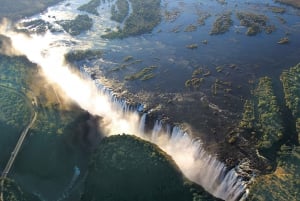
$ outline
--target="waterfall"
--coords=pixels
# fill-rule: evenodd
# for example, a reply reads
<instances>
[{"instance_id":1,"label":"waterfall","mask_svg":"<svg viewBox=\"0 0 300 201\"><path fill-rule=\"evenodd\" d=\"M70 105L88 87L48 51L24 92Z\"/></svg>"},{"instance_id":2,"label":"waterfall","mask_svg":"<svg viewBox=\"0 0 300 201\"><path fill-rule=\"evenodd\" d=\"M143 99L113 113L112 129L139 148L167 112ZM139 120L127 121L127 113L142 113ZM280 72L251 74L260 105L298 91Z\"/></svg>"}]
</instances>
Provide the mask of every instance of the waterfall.
<instances>
[{"instance_id":1,"label":"waterfall","mask_svg":"<svg viewBox=\"0 0 300 201\"><path fill-rule=\"evenodd\" d=\"M29 38L21 34L12 32L3 33L12 39L12 43L16 50L26 55L29 60L40 65L45 75L52 82L59 85L63 94L76 103L83 109L91 113L102 117L101 126L103 133L110 135L123 133L134 134L144 139L152 142L156 144L163 150L172 157L185 176L194 182L200 185L213 195L222 199L230 201L235 201L247 195L246 190L246 183L238 175L235 169L228 170L225 164L217 160L216 156L208 154L204 149L200 140L195 140L187 133L180 128L175 126L165 125L159 120L155 121L155 125L150 133L145 132L146 119L147 113L142 114L143 108L142 104L133 105L128 104L126 100L117 97L112 90L107 88L101 84L99 80L92 80L88 67L80 67L81 77L71 71L69 66L64 63L64 55L68 49L62 45L65 44L56 43L61 35L53 35L47 32L44 36L34 35ZM27 47L31 47L30 52ZM75 175L79 174L75 170Z\"/></svg>"},{"instance_id":2,"label":"waterfall","mask_svg":"<svg viewBox=\"0 0 300 201\"><path fill-rule=\"evenodd\" d=\"M143 115L141 117L139 125L139 131L141 135L144 135L145 131L145 126L147 114L145 113L143 113Z\"/></svg>"},{"instance_id":3,"label":"waterfall","mask_svg":"<svg viewBox=\"0 0 300 201\"><path fill-rule=\"evenodd\" d=\"M160 132L162 128L162 124L161 121L157 120L155 122L154 128L152 130L151 140L152 142L156 142L158 138L159 132Z\"/></svg>"},{"instance_id":4,"label":"waterfall","mask_svg":"<svg viewBox=\"0 0 300 201\"><path fill-rule=\"evenodd\" d=\"M229 170L224 163L218 161L216 157L209 154L203 148L201 140L194 140L188 133L184 132L181 128L176 126L172 127L169 124L165 125L159 120L155 121L154 126L150 134L145 133L145 128L147 116L147 113L142 113L140 116L139 122L136 122L138 133L134 134L157 145L163 150L172 157L186 177L192 181L202 186L206 190L216 197L229 201L233 201L240 200L247 196L247 189L246 184L234 169ZM100 92L108 96L113 106L117 111L122 113L126 118L126 115L130 116L130 113L141 113L142 104L135 107L129 107L125 100L117 98L111 90L102 85L96 79L94 81ZM90 76L88 72L88 68L80 68L80 70L84 75L90 79Z\"/></svg>"}]
</instances>

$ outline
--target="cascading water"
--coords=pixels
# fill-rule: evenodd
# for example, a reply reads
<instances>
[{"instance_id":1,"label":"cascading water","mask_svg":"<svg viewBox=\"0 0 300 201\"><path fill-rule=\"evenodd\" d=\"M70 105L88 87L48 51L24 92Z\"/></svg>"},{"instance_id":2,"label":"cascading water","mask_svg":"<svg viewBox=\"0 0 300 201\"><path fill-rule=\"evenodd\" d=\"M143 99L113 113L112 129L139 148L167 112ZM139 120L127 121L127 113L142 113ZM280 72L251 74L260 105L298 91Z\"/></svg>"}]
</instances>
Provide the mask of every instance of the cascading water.
<instances>
[{"instance_id":1,"label":"cascading water","mask_svg":"<svg viewBox=\"0 0 300 201\"><path fill-rule=\"evenodd\" d=\"M204 149L200 140L193 140L193 138L177 126L171 128L171 125L166 125L166 129L163 129L163 123L159 120L155 121L154 126L150 135L145 132L145 128L147 113L143 113L140 118L138 125L138 132L135 134L156 144L165 151L173 158L187 178L199 184L215 196L229 201L243 200L247 195L246 183L239 176L234 169L228 170L225 164L217 160L217 158L207 153ZM138 108L130 108L124 100L120 100L114 96L111 90L108 90L102 84L97 84L99 91L111 97L112 102L119 111L128 116L133 113L137 113ZM81 68L81 71L87 79L90 79L90 75L85 68ZM99 83L96 79L94 82ZM109 93L105 92L109 91Z\"/></svg>"},{"instance_id":2,"label":"cascading water","mask_svg":"<svg viewBox=\"0 0 300 201\"><path fill-rule=\"evenodd\" d=\"M167 125L164 129L162 122L157 120L151 133L144 133L147 114L143 114L141 118L136 110L141 110L142 106L130 107L125 100L117 98L113 93L113 91L106 88L97 80L92 80L87 68L81 68L82 76L75 75L64 62L64 54L69 50L57 41L62 41L60 36L48 33L43 36L34 35L29 38L21 34L8 31L1 34L9 36L15 49L27 56L29 60L40 65L48 79L60 86L63 93L67 95L70 99L92 114L102 116L102 120L101 125L105 134L110 135L123 133L134 134L156 144L173 158L186 177L202 186L209 192L215 196L227 200L237 200L246 195L246 185L237 174L234 169L228 170L224 164L218 161L216 157L208 154L203 148L200 140L193 140L190 136L178 127L171 127Z\"/></svg>"}]
</instances>

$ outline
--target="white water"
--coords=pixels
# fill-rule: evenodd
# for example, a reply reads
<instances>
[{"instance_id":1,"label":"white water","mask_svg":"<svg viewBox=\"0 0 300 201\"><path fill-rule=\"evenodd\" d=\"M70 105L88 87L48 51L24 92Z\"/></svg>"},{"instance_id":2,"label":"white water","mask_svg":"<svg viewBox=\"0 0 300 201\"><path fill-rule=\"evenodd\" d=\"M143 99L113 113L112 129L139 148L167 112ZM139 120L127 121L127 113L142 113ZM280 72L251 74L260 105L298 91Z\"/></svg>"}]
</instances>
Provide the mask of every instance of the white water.
<instances>
[{"instance_id":1,"label":"white water","mask_svg":"<svg viewBox=\"0 0 300 201\"><path fill-rule=\"evenodd\" d=\"M246 188L244 183L238 176L234 169L227 171L226 167L223 163L219 162L215 156L211 156L204 150L200 140L195 141L186 133L176 126L172 128L167 125L165 129L162 123L157 119L151 133L144 133L147 114L143 114L141 118L136 111L131 109L125 100L121 100L114 96L113 91L106 88L97 80L91 80L89 74L88 68L80 68L83 76L79 76L71 71L69 66L64 63L64 54L73 47L67 47L65 41L75 40L66 34L55 34L47 33L43 36L33 35L29 37L6 30L0 29L3 34L11 37L14 48L18 51L26 55L29 60L40 65L45 75L49 81L55 83L61 87L61 92L67 97L92 114L101 116L103 120L99 123L105 134L110 135L125 133L139 136L156 144L173 158L186 177L202 186L209 192L215 196L227 200L236 200L245 194ZM78 41L78 45L82 41Z\"/></svg>"},{"instance_id":2,"label":"white water","mask_svg":"<svg viewBox=\"0 0 300 201\"><path fill-rule=\"evenodd\" d=\"M171 128L168 124L164 127L162 121L156 120L153 128L150 133L145 133L145 127L147 114L143 113L136 123L132 123L129 125L135 125L135 133L131 133L158 145L162 149L172 157L187 178L201 185L209 192L215 196L229 201L242 200L247 196L246 184L237 174L234 169L228 171L224 163L218 161L216 157L208 154L204 149L200 140L195 140L187 133L178 127ZM130 108L126 103L126 101L117 99L113 92L104 87L97 79L93 81L100 92L101 95L110 97L111 103L114 109L116 110L126 118L132 115L137 115L138 108ZM81 71L85 78L90 80L89 68L81 68ZM122 133L129 133L124 130Z\"/></svg>"}]
</instances>

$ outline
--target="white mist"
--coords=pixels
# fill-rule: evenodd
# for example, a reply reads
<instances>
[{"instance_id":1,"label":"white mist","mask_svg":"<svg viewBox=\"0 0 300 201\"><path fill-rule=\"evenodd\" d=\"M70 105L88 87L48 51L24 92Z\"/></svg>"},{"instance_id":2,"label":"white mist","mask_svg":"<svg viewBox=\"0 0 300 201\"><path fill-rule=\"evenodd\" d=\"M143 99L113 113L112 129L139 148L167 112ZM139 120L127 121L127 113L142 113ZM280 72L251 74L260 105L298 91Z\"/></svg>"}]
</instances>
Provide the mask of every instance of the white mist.
<instances>
[{"instance_id":1,"label":"white mist","mask_svg":"<svg viewBox=\"0 0 300 201\"><path fill-rule=\"evenodd\" d=\"M55 35L47 32L44 36L36 35L28 36L10 31L6 31L1 33L11 38L14 48L19 52L23 53L31 61L38 64L42 69L46 77L52 82L60 86L62 93L70 99L75 102L83 109L94 115L98 115L102 117L101 127L106 135L111 135L124 133L133 134L155 143L172 157L187 178L201 185L209 192L215 196L227 200L237 200L245 191L245 186L234 170L227 172L225 165L217 160L216 157L207 154L201 145L201 141L195 141L186 133L176 127L169 129L169 132L163 132L161 122L157 121L151 134L144 134L146 114L140 118L136 112L125 109L127 105L112 97L112 93L107 92L102 86L87 78L86 79L74 73L70 70L70 66L66 65L64 61L64 55L69 49L62 41L70 40L69 36L63 34ZM82 68L82 74L88 74Z\"/></svg>"}]
</instances>

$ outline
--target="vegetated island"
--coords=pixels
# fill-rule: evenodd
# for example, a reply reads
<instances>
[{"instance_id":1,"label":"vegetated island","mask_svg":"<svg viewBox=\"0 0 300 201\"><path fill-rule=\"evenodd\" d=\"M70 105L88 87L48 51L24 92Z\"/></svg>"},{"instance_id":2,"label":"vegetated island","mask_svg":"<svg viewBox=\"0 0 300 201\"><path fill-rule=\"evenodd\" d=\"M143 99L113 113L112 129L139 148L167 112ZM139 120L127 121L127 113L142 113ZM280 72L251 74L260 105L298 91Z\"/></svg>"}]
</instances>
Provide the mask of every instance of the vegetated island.
<instances>
[{"instance_id":1,"label":"vegetated island","mask_svg":"<svg viewBox=\"0 0 300 201\"><path fill-rule=\"evenodd\" d=\"M273 1L288 5L298 8L300 8L300 1L298 0L275 0Z\"/></svg>"},{"instance_id":2,"label":"vegetated island","mask_svg":"<svg viewBox=\"0 0 300 201\"><path fill-rule=\"evenodd\" d=\"M277 29L276 28L274 25L268 25L268 17L264 15L260 14L251 13L247 12L239 12L235 15L237 15L237 17L240 21L240 25L245 26L248 28L245 35L252 36L256 35L264 30L266 32L264 33L270 34Z\"/></svg>"},{"instance_id":3,"label":"vegetated island","mask_svg":"<svg viewBox=\"0 0 300 201\"><path fill-rule=\"evenodd\" d=\"M88 49L86 50L74 50L70 51L63 56L65 56L65 60L70 63L73 63L85 60L89 60L98 59L102 57L103 53L103 51L98 49Z\"/></svg>"},{"instance_id":4,"label":"vegetated island","mask_svg":"<svg viewBox=\"0 0 300 201\"><path fill-rule=\"evenodd\" d=\"M46 33L47 30L50 30L52 32L60 31L54 28L52 24L41 19L37 19L35 20L22 22L18 24L23 28L15 27L17 28L15 28L17 32L33 33L42 34Z\"/></svg>"},{"instance_id":5,"label":"vegetated island","mask_svg":"<svg viewBox=\"0 0 300 201\"><path fill-rule=\"evenodd\" d=\"M227 12L217 17L213 25L213 27L210 33L210 35L215 35L222 34L228 31L231 26L232 26L233 22L231 18L232 13L231 12Z\"/></svg>"},{"instance_id":6,"label":"vegetated island","mask_svg":"<svg viewBox=\"0 0 300 201\"><path fill-rule=\"evenodd\" d=\"M126 37L140 35L146 33L151 32L155 26L156 26L161 22L161 18L160 5L161 1L159 0L150 0L146 1L134 0L129 0L127 1L131 4L132 10L130 14L123 23L124 23L124 27L121 29L119 26L117 31L113 31L103 35L101 37L109 39L120 38L124 38ZM119 6L123 6L127 7L128 6L124 4L124 5L119 4L117 5L120 12L121 11L125 9ZM116 16L115 12L112 8L112 16ZM116 18L117 17L113 17L112 19ZM127 10L126 7L125 10Z\"/></svg>"},{"instance_id":7,"label":"vegetated island","mask_svg":"<svg viewBox=\"0 0 300 201\"><path fill-rule=\"evenodd\" d=\"M299 89L300 81L300 63L293 67L292 67L288 70L283 71L283 72L280 77L281 81L283 85L286 106L288 107L291 112L293 116L295 121L296 121L294 125L296 129L298 136L298 143L300 143L300 87Z\"/></svg>"},{"instance_id":8,"label":"vegetated island","mask_svg":"<svg viewBox=\"0 0 300 201\"><path fill-rule=\"evenodd\" d=\"M93 14L99 16L99 13L97 9L101 4L102 2L105 3L105 1L110 2L112 1L110 0L92 0L87 3L79 7L78 10L87 12L91 14Z\"/></svg>"},{"instance_id":9,"label":"vegetated island","mask_svg":"<svg viewBox=\"0 0 300 201\"><path fill-rule=\"evenodd\" d=\"M71 20L63 20L58 22L63 28L63 29L71 35L74 36L78 35L85 31L90 30L93 25L93 20L87 15L77 15L75 19Z\"/></svg>"},{"instance_id":10,"label":"vegetated island","mask_svg":"<svg viewBox=\"0 0 300 201\"><path fill-rule=\"evenodd\" d=\"M120 23L122 23L125 19L127 15L128 17L129 11L129 4L127 0L117 0L115 4L116 5L112 5L111 10L111 19Z\"/></svg>"},{"instance_id":11,"label":"vegetated island","mask_svg":"<svg viewBox=\"0 0 300 201\"><path fill-rule=\"evenodd\" d=\"M300 92L299 86L300 82L300 64L297 65L287 70L283 71L280 77L283 86L285 103L287 107L292 114L293 118L290 119L291 123L290 128L293 128L297 131L289 131L293 134L290 134L291 141L286 143L282 145L277 153L278 156L276 161L277 165L276 169L273 173L261 176L256 179L252 185L250 189L250 194L248 200L256 200L260 201L267 200L285 200L298 201L300 194L300 148L299 144L300 140Z\"/></svg>"},{"instance_id":12,"label":"vegetated island","mask_svg":"<svg viewBox=\"0 0 300 201\"><path fill-rule=\"evenodd\" d=\"M181 200L202 201L219 200L206 192L199 186L189 181L184 177L175 163L168 155L155 145L134 136L126 135L118 135L105 138L101 141L90 160L89 169L86 180L85 189L80 201L101 200L106 201L111 200L134 201L132 200L154 201L183 201Z\"/></svg>"},{"instance_id":13,"label":"vegetated island","mask_svg":"<svg viewBox=\"0 0 300 201\"><path fill-rule=\"evenodd\" d=\"M124 79L128 81L138 80L145 81L155 77L155 74L152 72L158 67L156 66L148 66L150 67L146 67L139 71L130 75L125 76L125 78Z\"/></svg>"},{"instance_id":14,"label":"vegetated island","mask_svg":"<svg viewBox=\"0 0 300 201\"><path fill-rule=\"evenodd\" d=\"M262 160L272 164L273 167L269 166L265 167L266 171L261 175L257 176L250 184L250 192L247 200L253 201L274 200L289 200L296 201L300 194L300 148L299 144L300 138L300 91L299 87L300 81L300 63L295 66L282 72L280 79L283 86L283 91L284 95L283 104L279 104L277 100L282 100L275 95L272 85L272 80L267 77L261 78L254 91L254 100L246 100L242 120L240 123L240 134L244 137L252 139L253 144L256 148L258 157ZM247 136L242 130L248 132ZM233 141L230 143L237 143Z\"/></svg>"},{"instance_id":15,"label":"vegetated island","mask_svg":"<svg viewBox=\"0 0 300 201\"><path fill-rule=\"evenodd\" d=\"M274 144L280 140L283 136L283 122L281 118L281 114L272 85L271 79L267 77L264 77L259 80L259 82L254 92L255 97L254 102L250 101L250 100L245 102L245 111L240 126L243 128L252 129L252 135L258 135L255 137L259 138L257 145L257 149L271 149Z\"/></svg>"}]
</instances>

